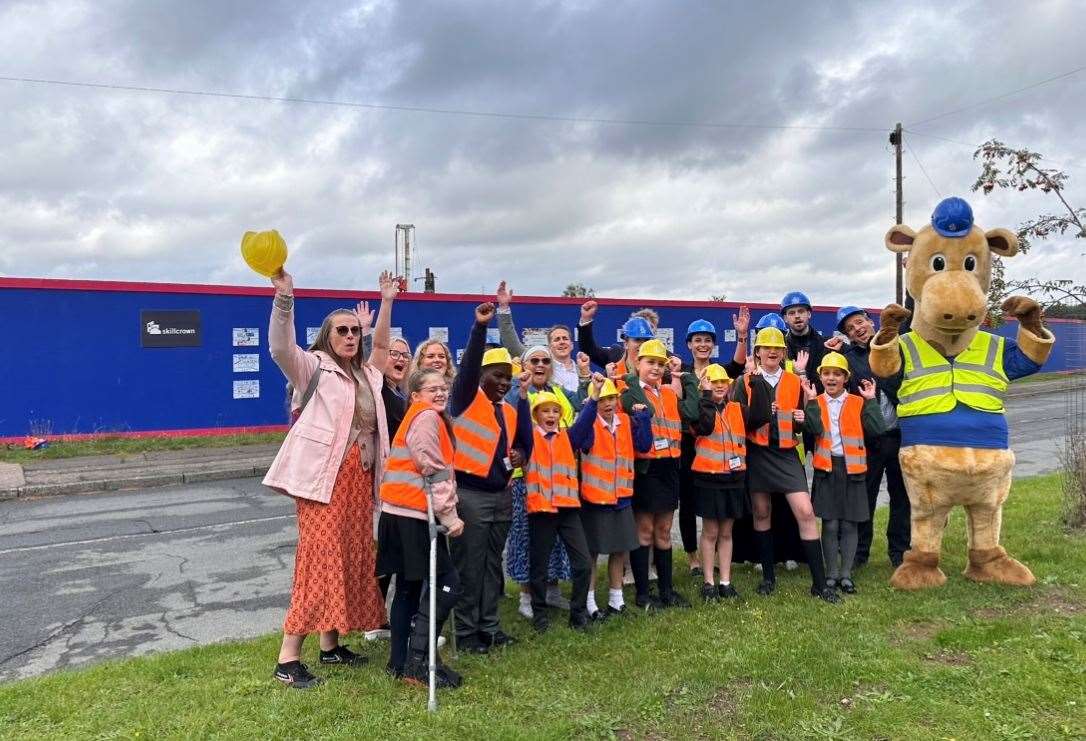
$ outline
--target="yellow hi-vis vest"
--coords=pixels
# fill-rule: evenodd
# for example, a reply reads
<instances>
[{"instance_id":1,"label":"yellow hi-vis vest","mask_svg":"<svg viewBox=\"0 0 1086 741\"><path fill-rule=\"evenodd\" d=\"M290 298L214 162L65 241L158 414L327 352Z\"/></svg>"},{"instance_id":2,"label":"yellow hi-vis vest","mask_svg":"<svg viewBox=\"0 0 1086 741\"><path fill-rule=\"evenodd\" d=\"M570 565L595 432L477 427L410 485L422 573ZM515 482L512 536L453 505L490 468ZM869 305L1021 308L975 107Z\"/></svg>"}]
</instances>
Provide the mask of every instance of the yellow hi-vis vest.
<instances>
[{"instance_id":1,"label":"yellow hi-vis vest","mask_svg":"<svg viewBox=\"0 0 1086 741\"><path fill-rule=\"evenodd\" d=\"M950 362L917 333L911 331L899 337L903 350L904 374L899 393L898 417L904 417L947 412L952 410L959 401L972 408L982 411L1001 413L1005 410L1003 400L1009 381L1003 369L1004 337L978 331L968 347Z\"/></svg>"}]
</instances>

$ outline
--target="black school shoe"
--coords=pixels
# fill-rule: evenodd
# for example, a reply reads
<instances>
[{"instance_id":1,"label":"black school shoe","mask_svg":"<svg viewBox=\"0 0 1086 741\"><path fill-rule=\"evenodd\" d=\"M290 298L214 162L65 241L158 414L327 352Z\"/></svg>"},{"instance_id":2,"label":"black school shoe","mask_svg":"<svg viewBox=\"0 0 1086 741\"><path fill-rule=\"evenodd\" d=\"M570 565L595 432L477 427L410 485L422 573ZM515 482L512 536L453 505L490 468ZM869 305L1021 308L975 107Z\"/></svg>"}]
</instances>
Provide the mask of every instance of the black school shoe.
<instances>
[{"instance_id":1,"label":"black school shoe","mask_svg":"<svg viewBox=\"0 0 1086 741\"><path fill-rule=\"evenodd\" d=\"M488 644L483 642L478 636L470 635L466 637L457 639L457 650L466 653L478 655L485 655L489 653L489 648Z\"/></svg>"},{"instance_id":2,"label":"black school shoe","mask_svg":"<svg viewBox=\"0 0 1086 741\"><path fill-rule=\"evenodd\" d=\"M834 578L826 578L825 583L827 588L836 589L838 586L838 580Z\"/></svg>"},{"instance_id":3,"label":"black school shoe","mask_svg":"<svg viewBox=\"0 0 1086 741\"><path fill-rule=\"evenodd\" d=\"M518 640L499 629L493 634L479 633L479 641L488 648L504 648L515 644Z\"/></svg>"},{"instance_id":4,"label":"black school shoe","mask_svg":"<svg viewBox=\"0 0 1086 741\"><path fill-rule=\"evenodd\" d=\"M721 596L716 587L711 584L703 584L699 593L705 603L712 603L720 600Z\"/></svg>"},{"instance_id":5,"label":"black school shoe","mask_svg":"<svg viewBox=\"0 0 1086 741\"><path fill-rule=\"evenodd\" d=\"M298 661L277 664L274 674L274 678L295 689L308 689L320 685L324 680L311 674L305 664Z\"/></svg>"},{"instance_id":6,"label":"black school shoe","mask_svg":"<svg viewBox=\"0 0 1086 741\"><path fill-rule=\"evenodd\" d=\"M606 609L605 614L605 618L609 618L615 616L623 616L627 613L627 609L625 604L618 608L613 607L609 604Z\"/></svg>"},{"instance_id":7,"label":"black school shoe","mask_svg":"<svg viewBox=\"0 0 1086 741\"><path fill-rule=\"evenodd\" d=\"M403 681L416 686L429 687L429 676L428 659L425 655L419 656L413 655L406 662L402 676ZM462 683L460 675L439 664L435 669L435 688L454 689L459 687Z\"/></svg>"},{"instance_id":8,"label":"black school shoe","mask_svg":"<svg viewBox=\"0 0 1086 741\"><path fill-rule=\"evenodd\" d=\"M341 665L355 667L362 666L368 663L368 657L360 655L351 651L344 646L340 645L330 651L321 650L319 656L319 663L325 665Z\"/></svg>"},{"instance_id":9,"label":"black school shoe","mask_svg":"<svg viewBox=\"0 0 1086 741\"><path fill-rule=\"evenodd\" d=\"M853 581L849 578L842 578L839 583L839 589L846 594L855 594L857 590Z\"/></svg>"},{"instance_id":10,"label":"black school shoe","mask_svg":"<svg viewBox=\"0 0 1086 741\"><path fill-rule=\"evenodd\" d=\"M775 581L771 580L763 580L759 585L756 590L759 595L766 596L772 595L775 590Z\"/></svg>"},{"instance_id":11,"label":"black school shoe","mask_svg":"<svg viewBox=\"0 0 1086 741\"><path fill-rule=\"evenodd\" d=\"M668 595L662 596L660 601L665 608L678 608L683 609L691 607L691 603L679 592L672 590Z\"/></svg>"},{"instance_id":12,"label":"black school shoe","mask_svg":"<svg viewBox=\"0 0 1086 741\"><path fill-rule=\"evenodd\" d=\"M591 621L586 615L582 617L576 618L571 617L569 621L569 629L582 632L587 632L589 628Z\"/></svg>"},{"instance_id":13,"label":"black school shoe","mask_svg":"<svg viewBox=\"0 0 1086 741\"><path fill-rule=\"evenodd\" d=\"M600 623L605 622L611 613L602 611L597 609L597 610L591 613L588 617L591 622Z\"/></svg>"},{"instance_id":14,"label":"black school shoe","mask_svg":"<svg viewBox=\"0 0 1086 741\"><path fill-rule=\"evenodd\" d=\"M810 592L811 595L819 598L826 602L835 604L842 602L842 599L835 589L829 587L819 590L816 586L812 585Z\"/></svg>"},{"instance_id":15,"label":"black school shoe","mask_svg":"<svg viewBox=\"0 0 1086 741\"><path fill-rule=\"evenodd\" d=\"M694 566L689 569L690 576L694 578L699 578L705 575L701 566Z\"/></svg>"},{"instance_id":16,"label":"black school shoe","mask_svg":"<svg viewBox=\"0 0 1086 741\"><path fill-rule=\"evenodd\" d=\"M532 620L532 627L536 632L541 634L547 632L550 626L549 619L546 614L538 610Z\"/></svg>"},{"instance_id":17,"label":"black school shoe","mask_svg":"<svg viewBox=\"0 0 1086 741\"><path fill-rule=\"evenodd\" d=\"M635 606L641 611L648 612L660 609L662 606L661 602L655 597L651 595L637 595L635 598Z\"/></svg>"},{"instance_id":18,"label":"black school shoe","mask_svg":"<svg viewBox=\"0 0 1086 741\"><path fill-rule=\"evenodd\" d=\"M718 594L721 599L739 599L740 595L732 584L725 585L721 584L718 588Z\"/></svg>"}]
</instances>

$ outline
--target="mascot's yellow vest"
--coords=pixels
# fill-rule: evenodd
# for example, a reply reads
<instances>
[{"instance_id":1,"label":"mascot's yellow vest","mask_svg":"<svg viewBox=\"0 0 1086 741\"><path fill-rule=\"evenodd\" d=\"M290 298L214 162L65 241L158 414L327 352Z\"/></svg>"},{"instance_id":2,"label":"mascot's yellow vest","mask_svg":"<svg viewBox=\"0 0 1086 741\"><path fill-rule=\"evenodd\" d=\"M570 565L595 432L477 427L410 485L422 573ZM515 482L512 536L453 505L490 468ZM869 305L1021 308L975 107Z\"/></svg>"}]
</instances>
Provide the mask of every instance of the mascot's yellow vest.
<instances>
[{"instance_id":1,"label":"mascot's yellow vest","mask_svg":"<svg viewBox=\"0 0 1086 741\"><path fill-rule=\"evenodd\" d=\"M959 401L976 410L999 413L1004 411L1003 399L1009 382L1003 368L1004 337L979 331L966 349L951 362L936 350L918 333L910 331L900 337L904 358L904 377L899 393L898 417L904 417L952 411Z\"/></svg>"}]
</instances>

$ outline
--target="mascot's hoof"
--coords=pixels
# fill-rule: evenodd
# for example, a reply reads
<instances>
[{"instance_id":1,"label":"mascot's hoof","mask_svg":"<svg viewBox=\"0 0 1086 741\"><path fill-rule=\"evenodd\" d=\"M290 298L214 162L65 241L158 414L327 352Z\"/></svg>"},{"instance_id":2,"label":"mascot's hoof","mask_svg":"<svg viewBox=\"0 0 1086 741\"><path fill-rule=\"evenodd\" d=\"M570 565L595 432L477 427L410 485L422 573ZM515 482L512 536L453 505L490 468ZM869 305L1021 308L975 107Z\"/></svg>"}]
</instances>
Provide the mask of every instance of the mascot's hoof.
<instances>
[{"instance_id":1,"label":"mascot's hoof","mask_svg":"<svg viewBox=\"0 0 1086 741\"><path fill-rule=\"evenodd\" d=\"M939 553L910 550L904 554L903 563L897 568L891 578L890 583L893 588L901 590L917 590L941 586L946 582L946 575L938 568L939 558Z\"/></svg>"},{"instance_id":2,"label":"mascot's hoof","mask_svg":"<svg viewBox=\"0 0 1086 741\"><path fill-rule=\"evenodd\" d=\"M1029 586L1035 583L1035 578L1031 571L1023 564L1007 555L1005 550L1000 546L989 549L978 549L969 551L969 565L963 573L966 578L979 582L1007 584L1017 586Z\"/></svg>"}]
</instances>

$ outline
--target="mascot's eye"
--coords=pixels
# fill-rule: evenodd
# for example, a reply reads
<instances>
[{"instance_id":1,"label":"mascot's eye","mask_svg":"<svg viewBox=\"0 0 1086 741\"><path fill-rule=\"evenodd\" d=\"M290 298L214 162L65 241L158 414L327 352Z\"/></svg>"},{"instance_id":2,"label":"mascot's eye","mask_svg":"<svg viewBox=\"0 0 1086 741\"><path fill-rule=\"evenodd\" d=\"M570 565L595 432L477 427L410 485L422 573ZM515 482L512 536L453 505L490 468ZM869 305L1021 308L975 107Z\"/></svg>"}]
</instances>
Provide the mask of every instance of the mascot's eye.
<instances>
[{"instance_id":1,"label":"mascot's eye","mask_svg":"<svg viewBox=\"0 0 1086 741\"><path fill-rule=\"evenodd\" d=\"M970 255L965 258L964 263L964 269L967 271L974 271L976 268L976 259L974 255Z\"/></svg>"},{"instance_id":2,"label":"mascot's eye","mask_svg":"<svg viewBox=\"0 0 1086 741\"><path fill-rule=\"evenodd\" d=\"M942 271L946 269L946 261L944 256L940 254L937 254L932 257L931 262L931 266L934 271Z\"/></svg>"}]
</instances>

